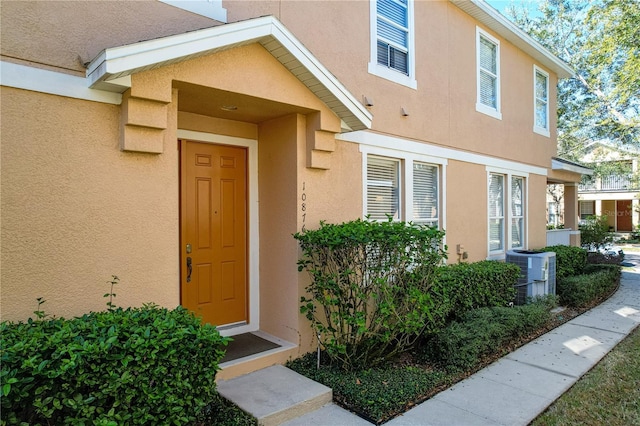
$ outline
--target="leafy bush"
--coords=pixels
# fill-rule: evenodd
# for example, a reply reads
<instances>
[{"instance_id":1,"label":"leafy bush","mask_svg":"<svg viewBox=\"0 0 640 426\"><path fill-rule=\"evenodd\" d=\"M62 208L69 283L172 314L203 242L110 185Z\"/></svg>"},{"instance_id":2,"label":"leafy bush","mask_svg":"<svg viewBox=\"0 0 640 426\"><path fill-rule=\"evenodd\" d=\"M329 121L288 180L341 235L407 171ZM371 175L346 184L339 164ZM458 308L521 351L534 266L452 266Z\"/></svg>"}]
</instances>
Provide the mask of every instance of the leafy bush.
<instances>
[{"instance_id":1,"label":"leafy bush","mask_svg":"<svg viewBox=\"0 0 640 426\"><path fill-rule=\"evenodd\" d=\"M188 424L193 422L201 409L216 396L215 376L227 339L220 336L214 326L204 325L188 311L180 307L172 311L151 305L142 308L114 309L104 312L93 312L74 319L53 319L1 324L2 346L1 352L2 420L10 424L28 423L35 424Z\"/></svg>"},{"instance_id":2,"label":"leafy bush","mask_svg":"<svg viewBox=\"0 0 640 426\"><path fill-rule=\"evenodd\" d=\"M590 264L605 264L620 265L624 260L625 256L624 251L620 250L617 252L613 251L601 252L588 252L587 262Z\"/></svg>"},{"instance_id":3,"label":"leafy bush","mask_svg":"<svg viewBox=\"0 0 640 426\"><path fill-rule=\"evenodd\" d=\"M468 312L457 321L452 322L441 332L431 339L423 349L423 356L451 371L462 371L472 369L478 365L483 357L494 354L498 350L507 342L537 330L551 318L550 309L553 304L544 298L527 305L512 307L493 307L476 309Z\"/></svg>"},{"instance_id":4,"label":"leafy bush","mask_svg":"<svg viewBox=\"0 0 640 426\"><path fill-rule=\"evenodd\" d=\"M587 263L587 252L584 248L561 245L554 246L548 246L539 250L543 252L556 252L556 279L561 280L568 277L582 274Z\"/></svg>"},{"instance_id":5,"label":"leafy bush","mask_svg":"<svg viewBox=\"0 0 640 426\"><path fill-rule=\"evenodd\" d=\"M515 294L515 285L520 274L520 269L517 265L494 261L482 261L473 263L461 263L438 268L435 279L436 287L447 294L450 310L459 316L470 310L483 307L498 306L506 306L513 301Z\"/></svg>"},{"instance_id":6,"label":"leafy bush","mask_svg":"<svg viewBox=\"0 0 640 426\"><path fill-rule=\"evenodd\" d=\"M321 335L320 343L331 359L345 369L366 365L375 365L409 348L422 332L433 326L433 321L438 321L437 306L430 291L434 271L446 256L441 243L445 232L432 227L402 222L376 222L356 220L338 225L322 223L319 229L293 235L300 243L304 257L298 262L299 272L305 269L311 274L311 283L306 289L310 297L301 297L301 311L310 320L315 331Z\"/></svg>"},{"instance_id":7,"label":"leafy bush","mask_svg":"<svg viewBox=\"0 0 640 426\"><path fill-rule=\"evenodd\" d=\"M606 247L613 243L613 233L609 231L609 228L607 216L588 216L586 219L584 224L579 227L581 234L581 245L588 250L598 250Z\"/></svg>"},{"instance_id":8,"label":"leafy bush","mask_svg":"<svg viewBox=\"0 0 640 426\"><path fill-rule=\"evenodd\" d=\"M557 293L560 298L561 304L569 306L580 307L586 307L611 292L617 285L619 281L621 273L621 268L617 265L588 265L585 269L584 274L567 278L557 283Z\"/></svg>"}]
</instances>

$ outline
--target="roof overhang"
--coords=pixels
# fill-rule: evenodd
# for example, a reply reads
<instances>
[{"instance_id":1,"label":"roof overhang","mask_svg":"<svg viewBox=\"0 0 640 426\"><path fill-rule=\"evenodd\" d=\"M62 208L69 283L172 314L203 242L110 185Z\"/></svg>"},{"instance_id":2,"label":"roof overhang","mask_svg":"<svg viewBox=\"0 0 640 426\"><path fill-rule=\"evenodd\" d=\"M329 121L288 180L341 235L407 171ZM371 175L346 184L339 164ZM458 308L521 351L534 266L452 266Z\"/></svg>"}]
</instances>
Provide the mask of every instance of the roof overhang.
<instances>
[{"instance_id":1,"label":"roof overhang","mask_svg":"<svg viewBox=\"0 0 640 426\"><path fill-rule=\"evenodd\" d=\"M131 86L131 75L143 71L150 70L248 44L259 43L304 84L338 116L350 130L363 130L371 127L372 115L277 19L271 16L258 18L195 31L107 49L101 52L88 66L87 77L91 88L122 93Z\"/></svg>"},{"instance_id":2,"label":"roof overhang","mask_svg":"<svg viewBox=\"0 0 640 426\"><path fill-rule=\"evenodd\" d=\"M570 66L560 59L505 17L483 0L448 0L459 8L477 20L532 57L538 62L557 74L558 78L570 78L574 76L575 72Z\"/></svg>"},{"instance_id":3,"label":"roof overhang","mask_svg":"<svg viewBox=\"0 0 640 426\"><path fill-rule=\"evenodd\" d=\"M594 171L591 169L580 164L564 159L557 157L552 157L552 170L558 170L571 172L578 173L582 175L593 175Z\"/></svg>"}]
</instances>

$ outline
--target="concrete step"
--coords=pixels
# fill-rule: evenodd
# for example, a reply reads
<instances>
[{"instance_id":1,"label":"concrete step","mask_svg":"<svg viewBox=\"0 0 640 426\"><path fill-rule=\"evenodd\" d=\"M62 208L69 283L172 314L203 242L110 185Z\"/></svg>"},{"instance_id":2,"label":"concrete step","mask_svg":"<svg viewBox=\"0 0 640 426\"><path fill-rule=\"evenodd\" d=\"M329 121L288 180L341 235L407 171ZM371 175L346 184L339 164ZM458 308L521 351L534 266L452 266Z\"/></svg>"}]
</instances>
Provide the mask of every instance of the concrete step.
<instances>
[{"instance_id":1,"label":"concrete step","mask_svg":"<svg viewBox=\"0 0 640 426\"><path fill-rule=\"evenodd\" d=\"M221 380L216 384L220 394L257 418L260 425L267 426L278 425L312 412L331 402L332 398L332 392L330 388L309 379L281 365L276 365L228 380Z\"/></svg>"}]
</instances>

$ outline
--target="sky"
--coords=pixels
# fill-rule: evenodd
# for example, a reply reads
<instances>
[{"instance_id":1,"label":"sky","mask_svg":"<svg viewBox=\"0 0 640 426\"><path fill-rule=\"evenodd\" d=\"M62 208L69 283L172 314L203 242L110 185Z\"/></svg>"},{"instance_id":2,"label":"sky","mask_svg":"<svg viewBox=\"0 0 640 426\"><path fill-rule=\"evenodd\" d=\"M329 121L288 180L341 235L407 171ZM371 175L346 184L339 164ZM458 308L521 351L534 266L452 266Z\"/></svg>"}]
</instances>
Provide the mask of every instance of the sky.
<instances>
[{"instance_id":1,"label":"sky","mask_svg":"<svg viewBox=\"0 0 640 426\"><path fill-rule=\"evenodd\" d=\"M540 0L485 0L486 2L501 13L506 16L505 8L511 4L525 5L530 11L532 16L534 16L539 13L537 9L537 4L540 3Z\"/></svg>"}]
</instances>

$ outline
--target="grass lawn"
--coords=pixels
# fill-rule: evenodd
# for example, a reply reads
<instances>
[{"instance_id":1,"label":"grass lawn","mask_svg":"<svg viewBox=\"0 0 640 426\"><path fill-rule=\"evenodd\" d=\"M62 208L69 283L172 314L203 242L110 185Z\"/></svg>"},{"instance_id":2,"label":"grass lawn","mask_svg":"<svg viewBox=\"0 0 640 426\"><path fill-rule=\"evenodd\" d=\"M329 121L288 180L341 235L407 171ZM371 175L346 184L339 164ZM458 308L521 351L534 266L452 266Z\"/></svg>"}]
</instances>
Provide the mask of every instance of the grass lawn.
<instances>
[{"instance_id":1,"label":"grass lawn","mask_svg":"<svg viewBox=\"0 0 640 426\"><path fill-rule=\"evenodd\" d=\"M534 426L551 425L640 425L640 326L609 353L588 373L532 423Z\"/></svg>"}]
</instances>

